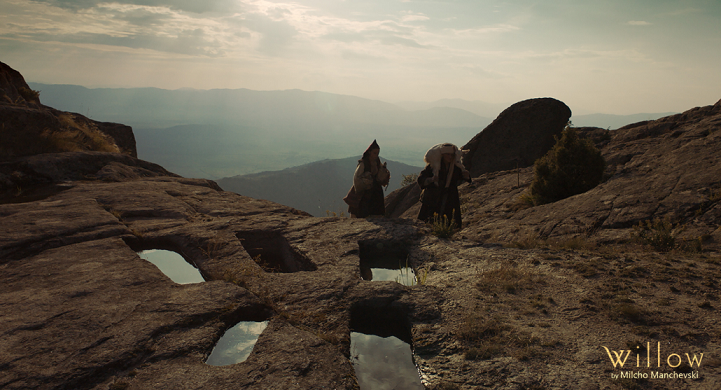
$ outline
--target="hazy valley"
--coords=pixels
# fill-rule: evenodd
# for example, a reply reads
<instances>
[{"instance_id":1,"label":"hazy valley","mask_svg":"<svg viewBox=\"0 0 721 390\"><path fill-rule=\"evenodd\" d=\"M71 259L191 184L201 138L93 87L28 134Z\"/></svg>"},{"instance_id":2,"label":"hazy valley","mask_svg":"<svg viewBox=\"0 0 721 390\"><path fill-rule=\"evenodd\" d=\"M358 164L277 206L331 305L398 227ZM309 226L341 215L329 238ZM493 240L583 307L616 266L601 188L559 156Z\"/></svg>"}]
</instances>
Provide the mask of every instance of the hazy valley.
<instances>
[{"instance_id":1,"label":"hazy valley","mask_svg":"<svg viewBox=\"0 0 721 390\"><path fill-rule=\"evenodd\" d=\"M295 90L280 91L222 90L165 90L153 88L112 89L108 88L90 89L81 86L29 83L31 88L40 91L43 103L62 110L81 113L95 120L122 123L132 126L136 137L139 157L162 165L171 171L184 176L216 179L244 174L279 170L326 159L338 159L359 156L373 139L377 139L382 148L381 157L415 166L423 165L422 156L429 147L439 142L452 142L461 146L486 127L507 105L447 99L429 103L405 102L395 104L343 95ZM614 129L630 123L662 117L670 113L623 115L596 114L571 117L574 126L591 126Z\"/></svg>"}]
</instances>

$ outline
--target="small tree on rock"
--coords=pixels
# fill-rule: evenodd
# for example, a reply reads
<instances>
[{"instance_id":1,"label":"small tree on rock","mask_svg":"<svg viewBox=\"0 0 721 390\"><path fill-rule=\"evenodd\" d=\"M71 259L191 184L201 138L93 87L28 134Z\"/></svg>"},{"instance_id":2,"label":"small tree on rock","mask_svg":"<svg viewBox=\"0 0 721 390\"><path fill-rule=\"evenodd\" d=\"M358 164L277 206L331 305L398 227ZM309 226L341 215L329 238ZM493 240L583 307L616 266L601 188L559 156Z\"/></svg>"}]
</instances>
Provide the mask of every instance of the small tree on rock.
<instances>
[{"instance_id":1,"label":"small tree on rock","mask_svg":"<svg viewBox=\"0 0 721 390\"><path fill-rule=\"evenodd\" d=\"M574 129L567 125L560 137L556 137L556 143L548 153L536 161L534 165L534 178L530 188L529 196L534 205L550 203L590 190L601 182L605 168L605 161L600 152L590 140L580 139Z\"/></svg>"}]
</instances>

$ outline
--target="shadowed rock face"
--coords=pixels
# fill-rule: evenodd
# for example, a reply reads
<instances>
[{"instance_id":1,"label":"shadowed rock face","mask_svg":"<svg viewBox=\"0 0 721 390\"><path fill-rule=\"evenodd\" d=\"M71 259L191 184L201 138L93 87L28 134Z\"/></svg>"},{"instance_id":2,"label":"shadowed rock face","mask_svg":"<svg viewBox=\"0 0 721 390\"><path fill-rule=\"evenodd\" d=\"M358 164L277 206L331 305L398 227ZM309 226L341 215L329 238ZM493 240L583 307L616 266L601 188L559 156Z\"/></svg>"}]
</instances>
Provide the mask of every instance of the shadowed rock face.
<instances>
[{"instance_id":1,"label":"shadowed rock face","mask_svg":"<svg viewBox=\"0 0 721 390\"><path fill-rule=\"evenodd\" d=\"M529 166L551 149L555 142L554 136L561 133L571 116L571 110L562 102L552 98L538 98L522 101L514 104L505 110L489 125L462 148L470 151L463 157L463 162L473 177L486 173Z\"/></svg>"},{"instance_id":2,"label":"shadowed rock face","mask_svg":"<svg viewBox=\"0 0 721 390\"><path fill-rule=\"evenodd\" d=\"M29 88L23 77L20 73L1 62L0 63L0 91L3 95L0 100L0 104L11 104L15 102L29 104L34 103L31 101L29 102L21 96L19 89L23 87L30 89ZM38 100L35 104L39 104Z\"/></svg>"},{"instance_id":3,"label":"shadowed rock face","mask_svg":"<svg viewBox=\"0 0 721 390\"><path fill-rule=\"evenodd\" d=\"M68 143L88 136L77 131L66 137L58 136L56 141L49 140L49 134L67 134L69 130L80 128L96 131L113 148L122 153L137 157L135 140L131 127L120 124L94 121L76 113L67 113L42 105L39 98L34 95L21 74L4 63L0 62L0 132L0 161L5 161L20 157L43 153L62 151ZM89 143L85 142L74 142L74 149L93 150L93 146L77 146Z\"/></svg>"},{"instance_id":4,"label":"shadowed rock face","mask_svg":"<svg viewBox=\"0 0 721 390\"><path fill-rule=\"evenodd\" d=\"M489 125L461 148L468 151L463 158L463 163L473 177L486 173L528 167L555 145L554 136L560 134L571 116L571 111L564 103L552 98L539 98L522 101L514 104L505 110ZM386 215L390 217L409 216L406 211L418 202L421 190L416 183L393 192L386 197ZM413 209L417 215L419 206Z\"/></svg>"}]
</instances>

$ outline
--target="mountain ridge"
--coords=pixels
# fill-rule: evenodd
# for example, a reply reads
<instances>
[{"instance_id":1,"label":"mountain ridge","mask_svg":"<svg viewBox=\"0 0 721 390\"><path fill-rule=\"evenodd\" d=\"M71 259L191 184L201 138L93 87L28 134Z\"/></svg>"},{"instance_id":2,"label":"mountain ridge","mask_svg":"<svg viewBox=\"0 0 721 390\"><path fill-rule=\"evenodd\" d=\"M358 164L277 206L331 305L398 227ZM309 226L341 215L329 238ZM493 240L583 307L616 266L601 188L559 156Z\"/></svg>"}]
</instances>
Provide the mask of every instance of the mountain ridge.
<instances>
[{"instance_id":1,"label":"mountain ridge","mask_svg":"<svg viewBox=\"0 0 721 390\"><path fill-rule=\"evenodd\" d=\"M462 114L461 118L454 119L452 115L447 115L443 118L446 122L428 122L428 115L423 115L417 121L413 115L424 114L423 109L418 112L408 111L390 103L347 95L342 95L325 92L294 89L278 91L257 91L246 89L172 90L154 88L100 88L94 89L68 84L57 85L53 84L29 83L32 88L40 91L48 104L63 110L92 113L103 116L104 120L124 119L124 122L134 127L148 127L150 122L155 127L166 127L182 124L201 123L224 124L241 119L247 124L279 124L276 119L291 116L302 124L311 119L332 122L354 122L384 125L412 125L422 127L444 125L452 127L476 125L476 122L488 119L466 111L462 113L456 108L451 108L456 115ZM160 111L171 106L175 115ZM375 115L366 115L369 110Z\"/></svg>"},{"instance_id":2,"label":"mountain ridge","mask_svg":"<svg viewBox=\"0 0 721 390\"><path fill-rule=\"evenodd\" d=\"M225 190L254 198L264 199L289 206L309 213L317 217L326 216L330 213L340 214L347 213L347 206L342 200L352 185L352 179L355 168L361 156L354 156L341 159L326 159L276 171L267 171L244 175L237 175L216 180L219 186ZM420 172L424 168L417 166L412 166L395 161L386 159L381 156L381 160L388 163L388 167L391 173L391 180L385 191L389 193L399 188L404 176Z\"/></svg>"}]
</instances>

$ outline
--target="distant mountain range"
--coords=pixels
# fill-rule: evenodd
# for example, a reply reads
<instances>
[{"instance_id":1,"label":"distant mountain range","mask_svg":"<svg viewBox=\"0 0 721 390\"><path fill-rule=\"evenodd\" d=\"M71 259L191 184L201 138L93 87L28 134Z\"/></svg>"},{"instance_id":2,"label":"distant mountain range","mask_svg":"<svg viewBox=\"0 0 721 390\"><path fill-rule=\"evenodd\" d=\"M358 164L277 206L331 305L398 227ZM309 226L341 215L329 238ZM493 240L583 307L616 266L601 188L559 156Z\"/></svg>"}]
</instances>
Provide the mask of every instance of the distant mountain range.
<instances>
[{"instance_id":1,"label":"distant mountain range","mask_svg":"<svg viewBox=\"0 0 721 390\"><path fill-rule=\"evenodd\" d=\"M42 103L64 110L81 113L99 121L117 122L134 126L139 157L159 164L180 175L192 177L218 178L287 168L325 159L337 159L360 154L376 138L381 145L381 156L410 165L422 165L422 156L429 147L442 142L451 142L462 146L492 121L456 107L435 107L411 112L392 104L350 96L296 90L267 92L246 90L164 90L152 88L117 89L90 89L77 86L30 83L32 89L39 90Z\"/></svg>"},{"instance_id":2,"label":"distant mountain range","mask_svg":"<svg viewBox=\"0 0 721 390\"><path fill-rule=\"evenodd\" d=\"M325 215L325 211L346 210L341 200L349 187L353 169L358 157L375 138L380 145L382 158L390 159L394 180L401 180L400 174L419 172L425 150L438 143L449 142L462 146L487 126L506 106L458 99L446 99L429 103L405 102L393 104L351 96L295 90L280 91L224 90L165 90L153 88L111 88L89 89L81 86L28 83L33 90L40 90L40 102L61 110L80 113L98 121L123 123L133 127L139 157L161 165L170 171L186 177L199 177L218 180L223 188L250 196L277 201L317 215ZM619 115L596 114L571 117L574 126L591 126L615 129L630 123L662 117L670 113Z\"/></svg>"},{"instance_id":3,"label":"distant mountain range","mask_svg":"<svg viewBox=\"0 0 721 390\"><path fill-rule=\"evenodd\" d=\"M342 200L352 185L352 177L360 156L342 159L324 160L278 171L236 176L217 180L218 184L225 190L255 198L266 199L305 211L315 216L324 216L334 212L339 215L342 211L347 216L347 206ZM381 156L381 160L388 163L388 167L391 172L391 180L385 194L388 194L399 187L404 175L419 173L423 168L419 166L411 166L394 161L386 160Z\"/></svg>"},{"instance_id":4,"label":"distant mountain range","mask_svg":"<svg viewBox=\"0 0 721 390\"><path fill-rule=\"evenodd\" d=\"M393 103L398 106L407 110L413 111L420 110L425 110L437 107L445 107L461 109L473 113L482 117L495 118L504 110L514 103L490 103L477 100L475 101L470 101L462 99L442 99L437 101L429 102L404 101Z\"/></svg>"},{"instance_id":5,"label":"distant mountain range","mask_svg":"<svg viewBox=\"0 0 721 390\"><path fill-rule=\"evenodd\" d=\"M297 128L314 133L328 127L339 130L349 123L389 126L445 127L477 127L480 121L490 120L456 107L430 107L421 110L409 111L389 103L346 95L296 90L274 91L254 91L246 89L180 90L166 90L154 88L107 88L89 89L81 86L28 83L32 88L40 91L41 102L62 110L77 112L99 120L118 122L140 128L160 128L192 124L236 125L241 123L246 126L283 127L291 124Z\"/></svg>"}]
</instances>

